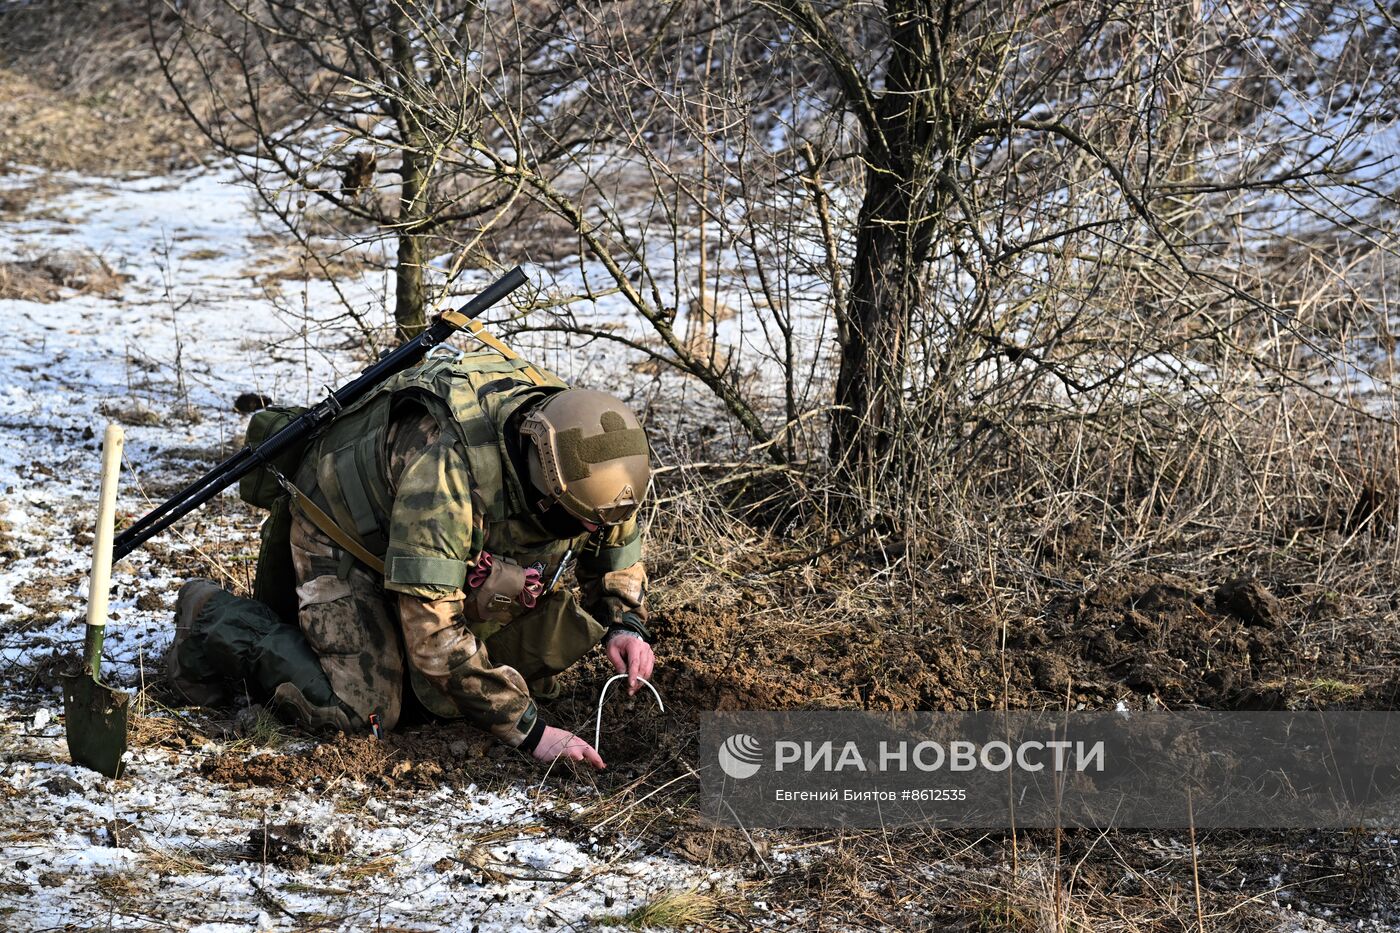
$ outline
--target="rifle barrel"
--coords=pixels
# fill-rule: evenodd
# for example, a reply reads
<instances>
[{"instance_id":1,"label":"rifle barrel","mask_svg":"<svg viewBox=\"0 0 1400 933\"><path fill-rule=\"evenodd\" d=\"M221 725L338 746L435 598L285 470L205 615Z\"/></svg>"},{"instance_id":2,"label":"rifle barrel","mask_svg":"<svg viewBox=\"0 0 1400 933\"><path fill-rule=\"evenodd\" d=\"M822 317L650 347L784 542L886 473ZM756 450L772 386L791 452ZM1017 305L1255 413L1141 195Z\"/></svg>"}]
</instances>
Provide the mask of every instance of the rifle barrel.
<instances>
[{"instance_id":1,"label":"rifle barrel","mask_svg":"<svg viewBox=\"0 0 1400 933\"><path fill-rule=\"evenodd\" d=\"M208 502L228 487L335 418L342 409L354 404L382 382L417 363L430 349L451 337L458 330L458 326L440 316L433 324L417 336L401 345L255 448L244 447L148 513L116 537L113 546L113 561L121 559L198 507ZM465 305L459 313L467 319L475 318L525 283L528 279L518 265L490 285Z\"/></svg>"}]
</instances>

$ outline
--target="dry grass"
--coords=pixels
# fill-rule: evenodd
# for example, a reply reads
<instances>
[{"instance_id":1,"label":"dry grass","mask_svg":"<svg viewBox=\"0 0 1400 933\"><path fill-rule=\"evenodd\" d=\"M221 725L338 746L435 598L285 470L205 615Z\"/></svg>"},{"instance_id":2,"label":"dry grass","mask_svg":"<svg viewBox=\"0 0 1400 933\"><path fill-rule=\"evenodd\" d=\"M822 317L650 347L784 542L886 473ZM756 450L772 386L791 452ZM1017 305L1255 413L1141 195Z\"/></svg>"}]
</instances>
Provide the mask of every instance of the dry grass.
<instances>
[{"instance_id":1,"label":"dry grass","mask_svg":"<svg viewBox=\"0 0 1400 933\"><path fill-rule=\"evenodd\" d=\"M126 98L115 76L108 87L117 93L84 94L67 89L61 84L9 66L0 69L0 125L9 130L0 134L0 167L9 164L97 174L114 174L155 169L163 170L193 161L196 149L192 132L169 114L149 108L148 100Z\"/></svg>"},{"instance_id":2,"label":"dry grass","mask_svg":"<svg viewBox=\"0 0 1400 933\"><path fill-rule=\"evenodd\" d=\"M103 897L125 902L132 901L145 897L147 893L140 881L146 877L133 872L114 872L97 875L93 884Z\"/></svg>"},{"instance_id":3,"label":"dry grass","mask_svg":"<svg viewBox=\"0 0 1400 933\"><path fill-rule=\"evenodd\" d=\"M285 259L261 261L248 270L259 286L272 294L279 294L283 282L303 283L309 280L355 280L373 270L374 266L362 252L347 251L343 244L330 244L316 239L307 242L313 252L304 251ZM281 245L285 245L285 238L270 238Z\"/></svg>"},{"instance_id":4,"label":"dry grass","mask_svg":"<svg viewBox=\"0 0 1400 933\"><path fill-rule=\"evenodd\" d=\"M640 930L647 929L678 929L694 927L706 927L722 918L725 914L723 902L715 896L693 889L668 892L622 916L605 916L595 921L602 927L623 927Z\"/></svg>"},{"instance_id":5,"label":"dry grass","mask_svg":"<svg viewBox=\"0 0 1400 933\"><path fill-rule=\"evenodd\" d=\"M996 933L1174 933L1197 929L1196 896L1189 855L1183 850L1163 859L1160 840L1139 839L1133 834L1097 835L1077 832L1056 844L1051 833L1035 834L1014 846L1001 834L894 832L848 834L776 877L764 899L801 910L801 927L816 930L931 928ZM1213 853L1207 843L1201 891L1207 930L1261 932L1276 928L1267 893L1251 898L1229 889L1224 880L1238 873L1234 860L1247 855L1248 849L1234 846Z\"/></svg>"},{"instance_id":6,"label":"dry grass","mask_svg":"<svg viewBox=\"0 0 1400 933\"><path fill-rule=\"evenodd\" d=\"M321 855L321 864L332 864L336 866L332 873L332 877L350 882L356 882L371 878L393 874L398 862L393 856L387 855L364 860L347 860L343 857L328 853Z\"/></svg>"},{"instance_id":7,"label":"dry grass","mask_svg":"<svg viewBox=\"0 0 1400 933\"><path fill-rule=\"evenodd\" d=\"M53 175L36 175L19 184L13 184L0 190L0 220L12 221L24 218L49 220L65 224L69 218L52 208L42 206L71 187L67 180Z\"/></svg>"},{"instance_id":8,"label":"dry grass","mask_svg":"<svg viewBox=\"0 0 1400 933\"><path fill-rule=\"evenodd\" d=\"M184 735L188 731L180 720L167 715L150 716L141 709L144 692L142 690L133 706L129 723L128 741L131 747L151 747L168 745L177 736Z\"/></svg>"},{"instance_id":9,"label":"dry grass","mask_svg":"<svg viewBox=\"0 0 1400 933\"><path fill-rule=\"evenodd\" d=\"M155 31L163 30L158 9L137 0L93 0L77 4L66 0L37 0L31 3L6 5L0 25L0 128L0 165L14 164L103 175L167 171L199 162L204 151L196 133L179 112L158 69L147 28L147 10L156 10Z\"/></svg>"},{"instance_id":10,"label":"dry grass","mask_svg":"<svg viewBox=\"0 0 1400 933\"><path fill-rule=\"evenodd\" d=\"M202 745L210 740L188 717L158 700L152 687L146 686L136 691L130 704L128 742L131 747L162 747L178 749ZM148 676L161 677L153 671L148 671Z\"/></svg>"},{"instance_id":11,"label":"dry grass","mask_svg":"<svg viewBox=\"0 0 1400 933\"><path fill-rule=\"evenodd\" d=\"M0 262L0 299L14 299L46 303L60 300L73 294L90 295L110 299L119 298L129 277L112 269L102 257L92 254L68 252L48 252L24 259Z\"/></svg>"},{"instance_id":12,"label":"dry grass","mask_svg":"<svg viewBox=\"0 0 1400 933\"><path fill-rule=\"evenodd\" d=\"M1296 691L1313 702L1322 704L1341 703L1358 699L1366 692L1361 685L1329 677L1320 677L1295 686Z\"/></svg>"},{"instance_id":13,"label":"dry grass","mask_svg":"<svg viewBox=\"0 0 1400 933\"><path fill-rule=\"evenodd\" d=\"M1127 534L1121 519L1105 521L1104 503L1087 510L1088 489L1069 488L1076 477L1045 470L995 472L984 485L949 482L943 515L930 516L919 537L890 526L849 540L825 530L813 505L805 522L787 524L805 508L785 475L716 483L744 472L681 468L662 472L647 527L655 612L663 619L738 614L732 656L743 657L752 642L793 645L835 635L850 653L897 631L929 632L948 626L968 644L995 657L997 643L981 636L998 617L1032 631L1052 600L1124 574L1156 567L1191 577L1208 602L1212 587L1242 569L1263 570L1282 599L1290 642L1303 666L1321 644L1344 645L1364 631L1385 639L1395 568L1385 555L1395 546L1390 522L1374 521L1354 537L1346 557L1319 564L1313 555L1337 536L1350 493L1335 488L1276 517L1328 509L1324 494L1336 497L1330 517L1284 538L1238 518L1243 499L1198 486L1180 496L1201 509L1190 514L1143 514ZM752 895L798 910L803 929L903 928L914 917L937 928L973 930L1124 931L1151 933L1197 929L1196 898L1199 893L1206 930L1270 930L1289 898L1349 916L1365 916L1389 903L1397 865L1385 842L1343 834L1201 833L1198 891L1186 840L1132 832L1009 835L904 830L888 833L755 833L759 847L802 853L772 878L772 892ZM582 815L591 823L675 829L689 806L679 785L640 802L675 773L664 768ZM1374 657L1374 671L1320 668L1313 674L1257 684L1307 706L1375 702L1377 680L1394 674ZM1307 446L1276 453L1270 469L1294 468L1318 480L1337 464L1315 433ZM742 868L751 877L768 877L761 859L741 839L704 846L698 863ZM1081 479L1103 482L1131 456L1131 445L1083 458ZM1184 486L1205 481L1196 473L1246 469L1198 454L1178 469ZM850 697L821 698L816 675L794 674L794 681L810 681L812 707L846 706ZM1043 461L1063 454L1049 433L1024 437L1026 456L1037 436ZM1001 693L961 699L996 706L1008 702ZM1090 425L1069 436L1093 451ZM1025 698L1037 685L1016 682L1011 693ZM955 612L940 602L950 593L960 597ZM686 851L676 835L668 837L672 851ZM608 918L615 926L631 923L631 915Z\"/></svg>"},{"instance_id":14,"label":"dry grass","mask_svg":"<svg viewBox=\"0 0 1400 933\"><path fill-rule=\"evenodd\" d=\"M193 261L203 261L216 260L222 258L225 254L221 251L217 249L207 248L200 248L189 252L182 255L182 259Z\"/></svg>"},{"instance_id":15,"label":"dry grass","mask_svg":"<svg viewBox=\"0 0 1400 933\"><path fill-rule=\"evenodd\" d=\"M158 426L164 424L166 420L165 416L151 408L141 401L104 401L99 407L99 412L107 418L126 425L139 426Z\"/></svg>"},{"instance_id":16,"label":"dry grass","mask_svg":"<svg viewBox=\"0 0 1400 933\"><path fill-rule=\"evenodd\" d=\"M911 378L907 418L886 465L857 489L822 468L823 416L802 423L798 462L775 468L763 451L734 442L718 417L712 443L691 428L650 427L666 461L646 523L659 615L682 607L742 611L746 638L794 645L835 638L854 648L900 628L919 634L940 624L971 641L989 625L1015 619L1033 630L1050 601L1132 571L1166 571L1207 581L1242 572L1258 573L1285 596L1300 656L1325 639L1344 641L1362 629L1394 631L1392 595L1400 584L1400 445L1393 425L1365 409L1394 399L1357 399L1323 381L1355 331L1387 339L1387 306L1353 286L1385 279L1385 256L1374 274L1348 276L1323 253L1265 255L1230 284L1292 309L1285 328L1186 277L1145 290L1139 268L1114 273L1106 261L1088 282L1067 266L1039 280L989 275L1041 316L997 321L993 340L983 333L981 313L1006 296L965 304L959 295L931 294L916 329L939 352L964 340L961 359L921 357L947 366L940 381L929 371ZM1393 895L1394 857L1363 839L1206 835L1201 843L1201 891L1185 852L1150 836L950 833L760 834L754 846L709 832L704 861L770 878L760 853L772 845L805 853L751 893L797 908L807 929L900 928L911 918L964 930L1157 931L1197 929L1197 896L1212 930L1253 930L1269 924L1271 891L1282 883L1312 900L1363 916ZM118 117L131 146L110 148L112 107L0 69L0 120L25 130L0 137L0 159L110 172L170 157L182 144L136 113ZM673 775L668 761L585 814L594 824L658 839L691 812L686 781L645 799ZM730 905L708 892L675 891L603 924L632 927L723 925ZM578 235L548 212L532 211L531 222L509 225L494 244L502 254L562 261L579 253ZM0 265L0 294L50 301L84 281L43 264ZM1336 671L1276 684L1312 703L1353 703L1367 691L1359 671ZM259 271L260 283L273 292L284 279L360 276L366 267L353 256L289 261ZM1059 374L1093 378L1114 358L1148 359L1160 354L1196 380L1132 370L1092 393L1069 391ZM325 852L316 856L350 881L394 871L392 856L355 863ZM135 744L162 744L182 728L173 718L140 714L133 723ZM697 357L710 358L704 323L723 314L702 298L685 344ZM247 742L265 746L282 742L281 725L254 717ZM1300 607L1341 593L1348 610L1314 618ZM129 877L100 881L115 897L140 893ZM151 853L150 864L178 871L189 863L181 855ZM308 236L339 234L334 221L308 216ZM1025 332L1039 341L1022 348L996 343ZM0 201L0 216L25 210L18 196ZM337 811L359 813L365 802L339 796ZM1005 694L960 698L974 704L1005 704ZM1159 293L1174 296L1170 315L1153 311ZM939 605L949 593L966 601L955 614ZM1095 179L1102 173L1080 166L1066 177ZM811 705L851 701L812 693ZM1291 272L1305 265L1319 271L1315 280Z\"/></svg>"},{"instance_id":17,"label":"dry grass","mask_svg":"<svg viewBox=\"0 0 1400 933\"><path fill-rule=\"evenodd\" d=\"M275 749L284 747L297 736L295 732L262 705L246 708L234 724L240 737L225 745L231 751L239 751L251 748L258 749Z\"/></svg>"},{"instance_id":18,"label":"dry grass","mask_svg":"<svg viewBox=\"0 0 1400 933\"><path fill-rule=\"evenodd\" d=\"M186 875L209 871L210 867L204 862L188 853L147 847L142 852L142 861L150 873L157 877L172 875Z\"/></svg>"}]
</instances>

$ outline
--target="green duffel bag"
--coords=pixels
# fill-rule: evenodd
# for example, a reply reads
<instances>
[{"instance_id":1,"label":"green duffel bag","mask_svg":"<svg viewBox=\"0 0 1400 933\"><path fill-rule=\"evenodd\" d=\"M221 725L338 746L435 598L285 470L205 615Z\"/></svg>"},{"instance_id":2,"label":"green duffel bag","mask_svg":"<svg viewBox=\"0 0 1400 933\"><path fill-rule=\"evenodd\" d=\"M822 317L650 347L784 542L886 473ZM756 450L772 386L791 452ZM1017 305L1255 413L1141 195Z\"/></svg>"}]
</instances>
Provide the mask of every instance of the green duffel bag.
<instances>
[{"instance_id":1,"label":"green duffel bag","mask_svg":"<svg viewBox=\"0 0 1400 933\"><path fill-rule=\"evenodd\" d=\"M295 589L296 584L290 549L291 512L288 497L271 469L262 466L239 479L239 497L249 504L269 510L270 514L263 524L253 594L256 599L271 607L284 622L296 625L298 607ZM256 447L285 427L308 409L296 406L279 406L262 409L251 416L245 439L247 446ZM273 460L273 465L285 475L292 475L299 466L309 442L302 442Z\"/></svg>"},{"instance_id":2,"label":"green duffel bag","mask_svg":"<svg viewBox=\"0 0 1400 933\"><path fill-rule=\"evenodd\" d=\"M285 427L309 409L296 406L275 406L263 409L252 415L246 432L245 443L250 447L256 447ZM244 501L259 508L270 509L283 492L272 470L263 465L239 479L239 497ZM305 442L293 447L273 460L272 464L285 475L291 475L299 466L307 446Z\"/></svg>"},{"instance_id":3,"label":"green duffel bag","mask_svg":"<svg viewBox=\"0 0 1400 933\"><path fill-rule=\"evenodd\" d=\"M293 625L297 625L298 611L295 569L293 564L290 543L290 534L292 519L289 497L284 495L273 501L269 516L264 522L260 534L261 539L254 580L253 597L271 607L283 621Z\"/></svg>"}]
</instances>

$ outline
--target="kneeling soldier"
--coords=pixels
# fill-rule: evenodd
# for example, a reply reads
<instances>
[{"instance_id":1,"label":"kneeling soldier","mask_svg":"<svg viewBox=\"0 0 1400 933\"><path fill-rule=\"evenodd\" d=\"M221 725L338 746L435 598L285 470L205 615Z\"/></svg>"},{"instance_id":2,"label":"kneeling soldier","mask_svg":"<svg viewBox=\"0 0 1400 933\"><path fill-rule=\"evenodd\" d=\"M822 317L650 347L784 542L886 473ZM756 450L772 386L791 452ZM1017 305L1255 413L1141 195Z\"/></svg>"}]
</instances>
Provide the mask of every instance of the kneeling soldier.
<instances>
[{"instance_id":1,"label":"kneeling soldier","mask_svg":"<svg viewBox=\"0 0 1400 933\"><path fill-rule=\"evenodd\" d=\"M634 694L654 666L644 599L646 580L635 513L649 483L650 465L646 437L635 415L619 400L603 392L575 389L512 355L483 352L452 358L434 357L386 382L313 439L291 477L277 476L285 489L263 530L255 600L236 597L208 580L191 580L181 589L176 607L177 632L169 654L171 682L193 704L214 704L241 690L312 729L392 729L401 717L406 682L421 706L437 716L467 719L544 762L563 757L603 768L605 763L585 740L543 723L533 699L556 693L555 677L600 642ZM571 569L581 589L577 600L566 583Z\"/></svg>"}]
</instances>

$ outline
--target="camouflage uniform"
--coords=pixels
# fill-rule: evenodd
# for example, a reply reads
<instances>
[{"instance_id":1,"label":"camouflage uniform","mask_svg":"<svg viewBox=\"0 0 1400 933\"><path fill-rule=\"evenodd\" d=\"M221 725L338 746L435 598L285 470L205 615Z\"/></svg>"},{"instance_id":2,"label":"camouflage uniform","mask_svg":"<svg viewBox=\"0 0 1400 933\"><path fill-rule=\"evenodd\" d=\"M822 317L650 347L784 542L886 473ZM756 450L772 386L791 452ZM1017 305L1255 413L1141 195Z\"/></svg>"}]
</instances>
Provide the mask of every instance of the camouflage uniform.
<instances>
[{"instance_id":1,"label":"camouflage uniform","mask_svg":"<svg viewBox=\"0 0 1400 933\"><path fill-rule=\"evenodd\" d=\"M645 573L636 518L592 536L559 537L532 508L520 476L520 451L511 416L564 385L551 377L541 386L522 378L523 363L480 352L457 360L435 359L400 375L342 415L310 447L294 479L300 490L386 564L383 578L342 549L300 513L292 514L289 555L295 571L297 622L321 669L306 673L307 688L323 696L325 680L354 725L361 726L374 714L390 729L401 715L405 680L423 707L440 716L467 719L518 746L541 727L531 695L549 692L553 676L573 664L614 626L645 632ZM276 615L260 604L238 607L221 600L200 625L205 631L246 628L238 613ZM565 583L571 565L581 590L577 600ZM224 671L229 678L248 677L245 671Z\"/></svg>"}]
</instances>

